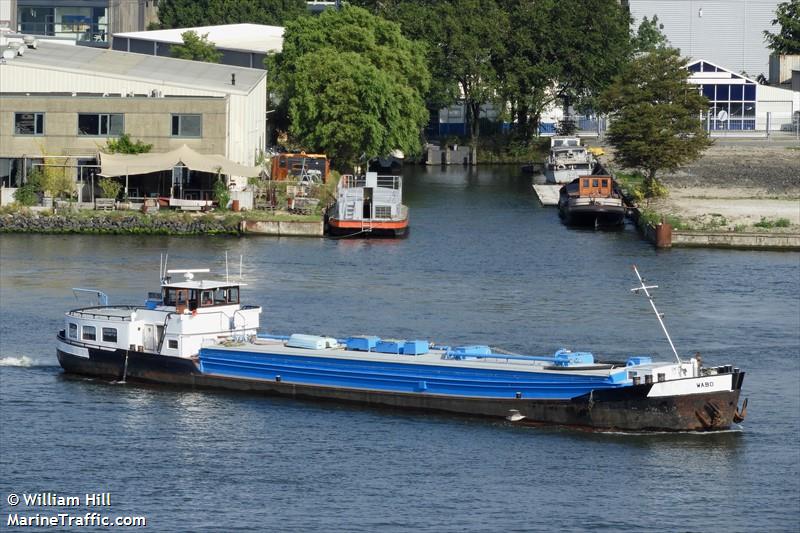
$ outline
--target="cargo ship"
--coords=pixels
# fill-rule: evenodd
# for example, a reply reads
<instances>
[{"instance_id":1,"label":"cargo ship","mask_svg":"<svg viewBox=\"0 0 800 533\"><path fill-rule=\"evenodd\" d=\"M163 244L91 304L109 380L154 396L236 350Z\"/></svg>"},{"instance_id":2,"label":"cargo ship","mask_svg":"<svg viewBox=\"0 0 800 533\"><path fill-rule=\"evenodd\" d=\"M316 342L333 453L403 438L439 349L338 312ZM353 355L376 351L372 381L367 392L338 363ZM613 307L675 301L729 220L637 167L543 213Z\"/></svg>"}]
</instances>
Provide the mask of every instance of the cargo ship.
<instances>
[{"instance_id":1,"label":"cargo ship","mask_svg":"<svg viewBox=\"0 0 800 533\"><path fill-rule=\"evenodd\" d=\"M513 354L483 345L448 346L417 339L391 339L363 335L339 338L299 333L287 335L258 334L261 307L240 302L243 283L194 279L195 274L208 273L208 269L168 270L161 271L161 290L150 294L144 305L109 305L103 293L96 291L100 304L71 310L65 314L65 327L57 334L57 357L65 372L125 382L158 383L200 388L237 390L302 399L349 402L400 409L458 414L506 420L515 424L550 424L604 431L722 431L743 420L746 403L737 410L744 372L730 365L705 367L699 356L679 357L650 295L650 289L636 272L640 283L634 290L646 294L675 354L675 362L658 362L648 356L632 355L620 361L603 360L590 353L561 349L548 356ZM171 278L182 273L181 281Z\"/></svg>"},{"instance_id":2,"label":"cargo ship","mask_svg":"<svg viewBox=\"0 0 800 533\"><path fill-rule=\"evenodd\" d=\"M326 216L327 233L332 236L359 237L403 237L407 235L409 223L408 208L402 202L402 177L398 175L380 175L375 172L366 172L364 176L342 175L337 186L336 201L327 211Z\"/></svg>"}]
</instances>

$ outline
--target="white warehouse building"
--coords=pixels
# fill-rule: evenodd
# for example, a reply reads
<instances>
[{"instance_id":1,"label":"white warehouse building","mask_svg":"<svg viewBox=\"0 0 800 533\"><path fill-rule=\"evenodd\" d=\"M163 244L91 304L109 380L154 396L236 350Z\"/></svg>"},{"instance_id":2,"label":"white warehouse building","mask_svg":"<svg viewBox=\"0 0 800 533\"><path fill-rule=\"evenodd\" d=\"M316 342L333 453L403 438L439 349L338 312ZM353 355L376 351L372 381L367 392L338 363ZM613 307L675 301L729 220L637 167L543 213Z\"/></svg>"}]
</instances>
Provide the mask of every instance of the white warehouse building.
<instances>
[{"instance_id":1,"label":"white warehouse building","mask_svg":"<svg viewBox=\"0 0 800 533\"><path fill-rule=\"evenodd\" d=\"M776 7L782 0L719 0L713 1L691 0L622 0L628 5L633 21L633 28L637 27L644 17L650 19L657 14L659 23L663 24L663 31L672 46L680 49L683 56L694 60L702 58L737 72L744 72L754 78L761 74L768 75L770 50L764 40L763 31L768 30L774 33L777 29L770 24L775 17Z\"/></svg>"}]
</instances>

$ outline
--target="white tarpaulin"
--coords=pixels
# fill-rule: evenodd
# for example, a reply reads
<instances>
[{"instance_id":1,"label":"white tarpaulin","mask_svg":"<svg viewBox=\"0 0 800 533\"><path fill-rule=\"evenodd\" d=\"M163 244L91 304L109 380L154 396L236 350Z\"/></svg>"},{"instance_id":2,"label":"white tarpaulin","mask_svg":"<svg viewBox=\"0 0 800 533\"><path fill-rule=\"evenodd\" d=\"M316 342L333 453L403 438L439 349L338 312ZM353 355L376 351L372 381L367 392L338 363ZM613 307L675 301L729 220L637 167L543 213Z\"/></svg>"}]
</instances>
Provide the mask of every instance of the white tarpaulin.
<instances>
[{"instance_id":1,"label":"white tarpaulin","mask_svg":"<svg viewBox=\"0 0 800 533\"><path fill-rule=\"evenodd\" d=\"M181 147L166 153L120 154L100 154L101 175L109 177L132 175L171 170L176 166L182 164L191 170L235 176L254 177L260 175L261 167L252 167L238 164L220 155L214 154L210 155L198 153L186 145L182 145Z\"/></svg>"}]
</instances>

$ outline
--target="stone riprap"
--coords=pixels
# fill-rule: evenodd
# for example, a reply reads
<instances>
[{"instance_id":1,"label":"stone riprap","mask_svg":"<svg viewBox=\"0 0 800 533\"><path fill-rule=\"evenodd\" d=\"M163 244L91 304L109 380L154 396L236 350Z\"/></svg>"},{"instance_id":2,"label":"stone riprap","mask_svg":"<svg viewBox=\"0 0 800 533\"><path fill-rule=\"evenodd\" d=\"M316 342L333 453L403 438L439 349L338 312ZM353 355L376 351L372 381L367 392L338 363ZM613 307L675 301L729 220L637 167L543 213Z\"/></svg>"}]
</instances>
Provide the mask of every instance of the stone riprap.
<instances>
[{"instance_id":1,"label":"stone riprap","mask_svg":"<svg viewBox=\"0 0 800 533\"><path fill-rule=\"evenodd\" d=\"M158 234L181 235L214 234L240 234L239 220L212 219L208 217L179 219L145 215L109 216L95 216L83 217L64 215L50 215L19 213L0 215L0 232L13 233L86 233L109 234Z\"/></svg>"}]
</instances>

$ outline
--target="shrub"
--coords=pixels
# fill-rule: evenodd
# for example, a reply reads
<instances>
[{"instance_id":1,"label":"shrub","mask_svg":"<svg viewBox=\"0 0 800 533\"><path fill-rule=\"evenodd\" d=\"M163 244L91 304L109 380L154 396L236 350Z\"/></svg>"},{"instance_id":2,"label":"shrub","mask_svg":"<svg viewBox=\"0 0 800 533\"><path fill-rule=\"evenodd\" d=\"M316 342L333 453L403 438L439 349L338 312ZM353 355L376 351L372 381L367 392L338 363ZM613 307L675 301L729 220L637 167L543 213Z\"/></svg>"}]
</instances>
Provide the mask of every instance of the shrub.
<instances>
[{"instance_id":1,"label":"shrub","mask_svg":"<svg viewBox=\"0 0 800 533\"><path fill-rule=\"evenodd\" d=\"M213 189L213 193L214 199L218 204L220 209L227 209L228 204L230 201L230 193L227 186L224 182L221 177L218 176L217 180L214 185Z\"/></svg>"},{"instance_id":2,"label":"shrub","mask_svg":"<svg viewBox=\"0 0 800 533\"><path fill-rule=\"evenodd\" d=\"M122 189L122 185L118 182L111 178L107 177L104 177L99 180L98 184L102 192L104 198L111 198L116 199Z\"/></svg>"},{"instance_id":3,"label":"shrub","mask_svg":"<svg viewBox=\"0 0 800 533\"><path fill-rule=\"evenodd\" d=\"M27 176L27 180L14 194L15 201L24 206L30 206L37 205L40 200L40 194L42 191L42 174L40 170L35 169Z\"/></svg>"}]
</instances>

